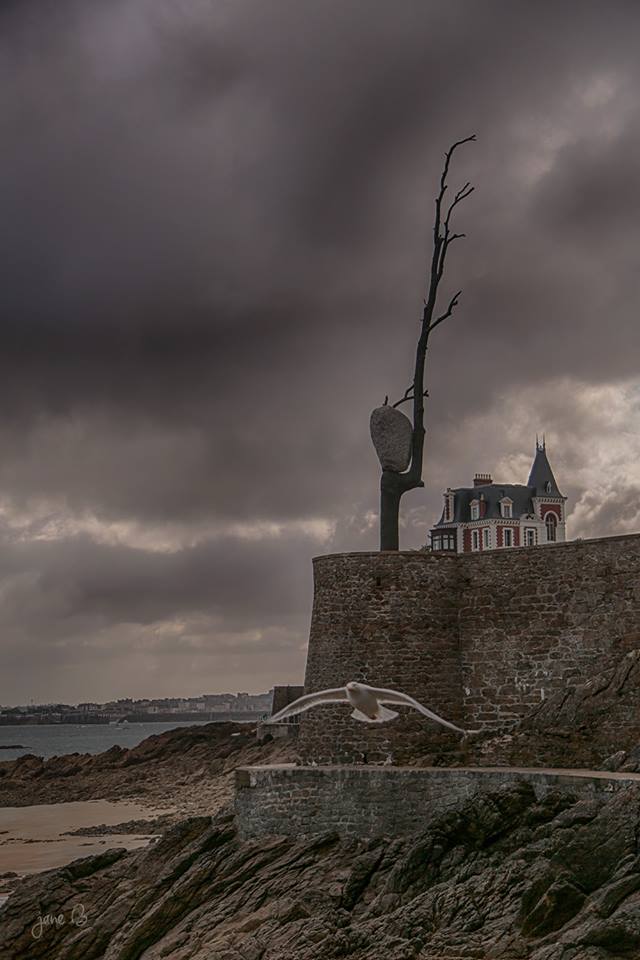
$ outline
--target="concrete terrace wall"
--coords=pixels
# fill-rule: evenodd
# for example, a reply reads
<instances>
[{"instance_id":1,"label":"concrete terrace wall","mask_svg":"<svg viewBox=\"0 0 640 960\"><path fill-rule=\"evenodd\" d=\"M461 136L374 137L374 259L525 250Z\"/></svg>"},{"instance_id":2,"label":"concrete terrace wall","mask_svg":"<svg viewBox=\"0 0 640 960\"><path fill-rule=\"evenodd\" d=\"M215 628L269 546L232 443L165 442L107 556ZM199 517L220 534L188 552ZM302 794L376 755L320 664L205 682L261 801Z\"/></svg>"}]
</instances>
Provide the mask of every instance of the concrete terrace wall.
<instances>
[{"instance_id":1,"label":"concrete terrace wall","mask_svg":"<svg viewBox=\"0 0 640 960\"><path fill-rule=\"evenodd\" d=\"M412 552L339 554L314 559L314 601L305 684L306 691L341 685L352 679L364 679L373 685L396 687L413 695L444 717L468 727L494 727L512 723L549 694L586 678L610 657L640 646L640 535L464 555ZM348 707L321 707L301 716L299 749L305 762L403 762L409 747L434 735L434 724L401 708L401 720L378 727L350 721Z\"/></svg>"},{"instance_id":2,"label":"concrete terrace wall","mask_svg":"<svg viewBox=\"0 0 640 960\"><path fill-rule=\"evenodd\" d=\"M240 835L244 838L278 835L307 835L335 830L343 835L364 837L383 836L401 837L414 835L426 829L434 818L483 790L495 790L520 780L531 783L538 799L552 790L563 789L581 799L603 792L607 793L640 783L640 774L621 774L586 771L564 771L497 768L409 768L337 766L313 767L264 766L240 769L236 773L235 809Z\"/></svg>"}]
</instances>

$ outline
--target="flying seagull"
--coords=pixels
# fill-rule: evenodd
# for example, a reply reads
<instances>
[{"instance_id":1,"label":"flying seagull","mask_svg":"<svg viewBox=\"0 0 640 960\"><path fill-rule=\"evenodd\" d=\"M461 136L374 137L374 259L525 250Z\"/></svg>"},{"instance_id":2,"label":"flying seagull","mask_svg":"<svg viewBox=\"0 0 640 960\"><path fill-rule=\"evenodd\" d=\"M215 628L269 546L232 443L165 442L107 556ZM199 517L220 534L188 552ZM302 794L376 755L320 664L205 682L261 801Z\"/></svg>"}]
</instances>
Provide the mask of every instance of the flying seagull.
<instances>
[{"instance_id":1,"label":"flying seagull","mask_svg":"<svg viewBox=\"0 0 640 960\"><path fill-rule=\"evenodd\" d=\"M476 731L467 731L442 718L410 696L402 692L388 689L372 687L358 682L349 682L343 687L316 692L302 696L269 718L265 723L275 723L324 703L348 702L354 708L351 717L362 722L371 723L384 723L397 717L398 713L386 708L383 704L400 704L412 707L429 718L455 731L465 735Z\"/></svg>"}]
</instances>

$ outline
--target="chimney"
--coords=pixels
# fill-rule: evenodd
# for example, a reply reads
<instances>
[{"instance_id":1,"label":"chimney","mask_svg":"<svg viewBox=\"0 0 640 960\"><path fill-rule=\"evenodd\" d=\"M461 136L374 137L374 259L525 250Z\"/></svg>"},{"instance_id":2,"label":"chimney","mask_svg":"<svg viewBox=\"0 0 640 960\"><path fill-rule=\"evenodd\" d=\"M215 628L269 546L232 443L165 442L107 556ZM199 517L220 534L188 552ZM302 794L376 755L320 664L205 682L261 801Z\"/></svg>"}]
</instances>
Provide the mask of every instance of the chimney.
<instances>
[{"instance_id":1,"label":"chimney","mask_svg":"<svg viewBox=\"0 0 640 960\"><path fill-rule=\"evenodd\" d=\"M481 474L477 473L474 478L473 483L474 487L480 486L492 483L492 478L490 474Z\"/></svg>"}]
</instances>

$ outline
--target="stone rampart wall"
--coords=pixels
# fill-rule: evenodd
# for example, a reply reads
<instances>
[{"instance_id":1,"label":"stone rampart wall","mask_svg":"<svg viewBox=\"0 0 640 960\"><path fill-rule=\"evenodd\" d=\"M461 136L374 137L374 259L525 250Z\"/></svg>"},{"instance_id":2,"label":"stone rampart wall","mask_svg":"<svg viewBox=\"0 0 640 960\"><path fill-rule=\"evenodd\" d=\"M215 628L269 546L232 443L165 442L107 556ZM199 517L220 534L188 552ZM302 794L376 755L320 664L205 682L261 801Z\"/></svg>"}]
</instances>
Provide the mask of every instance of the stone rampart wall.
<instances>
[{"instance_id":1,"label":"stone rampart wall","mask_svg":"<svg viewBox=\"0 0 640 960\"><path fill-rule=\"evenodd\" d=\"M420 552L359 553L323 556L314 559L314 600L305 684L306 691L338 686L355 679L406 691L443 716L466 727L489 728L512 724L549 694L576 684L624 652L640 645L640 535L464 555ZM455 736L401 707L401 718L392 724L368 725L350 720L348 706L322 707L300 717L300 748L303 761L322 763L382 762L387 759L401 765L419 742L455 740Z\"/></svg>"},{"instance_id":2,"label":"stone rampart wall","mask_svg":"<svg viewBox=\"0 0 640 960\"><path fill-rule=\"evenodd\" d=\"M513 722L554 692L577 683L607 665L612 656L619 656L640 645L640 535L585 541L460 557L459 604L459 633L466 726L491 727Z\"/></svg>"},{"instance_id":3,"label":"stone rampart wall","mask_svg":"<svg viewBox=\"0 0 640 960\"><path fill-rule=\"evenodd\" d=\"M459 646L457 581L459 568L455 556L417 553L360 553L318 557L314 562L314 602L305 683L306 691L342 686L351 679L407 691L449 719L460 722L463 716L461 660ZM392 724L372 725L350 720L351 707L325 706L301 716L300 753L318 763L347 762L366 759L370 762L383 762L392 752L394 762L402 762L402 748L425 730L415 714L405 714Z\"/></svg>"},{"instance_id":4,"label":"stone rampart wall","mask_svg":"<svg viewBox=\"0 0 640 960\"><path fill-rule=\"evenodd\" d=\"M245 838L273 835L307 835L334 830L345 836L371 837L376 836L408 837L425 830L434 818L483 790L493 790L523 779L532 784L539 799L551 790L563 789L580 799L610 792L640 783L640 774L617 774L593 772L512 769L408 768L339 766L309 767L266 766L244 768L236 771L235 809L240 835Z\"/></svg>"}]
</instances>

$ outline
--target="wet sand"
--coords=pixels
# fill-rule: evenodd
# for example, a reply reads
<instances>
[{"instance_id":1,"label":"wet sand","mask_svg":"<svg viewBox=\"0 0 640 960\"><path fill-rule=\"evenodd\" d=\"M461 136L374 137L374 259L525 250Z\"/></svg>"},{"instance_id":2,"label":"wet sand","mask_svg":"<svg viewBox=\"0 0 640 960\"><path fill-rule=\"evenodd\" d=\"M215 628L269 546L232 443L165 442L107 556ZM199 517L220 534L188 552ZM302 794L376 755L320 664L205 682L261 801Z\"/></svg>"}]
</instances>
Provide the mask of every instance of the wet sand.
<instances>
[{"instance_id":1,"label":"wet sand","mask_svg":"<svg viewBox=\"0 0 640 960\"><path fill-rule=\"evenodd\" d=\"M167 809L153 809L134 803L122 801L93 800L22 807L0 807L0 875L10 871L23 875L61 866L77 858L92 855L114 847L136 848L151 843L152 827L149 834L111 834L107 836L64 836L64 832L103 824L112 825L138 819L148 819L171 811Z\"/></svg>"}]
</instances>

